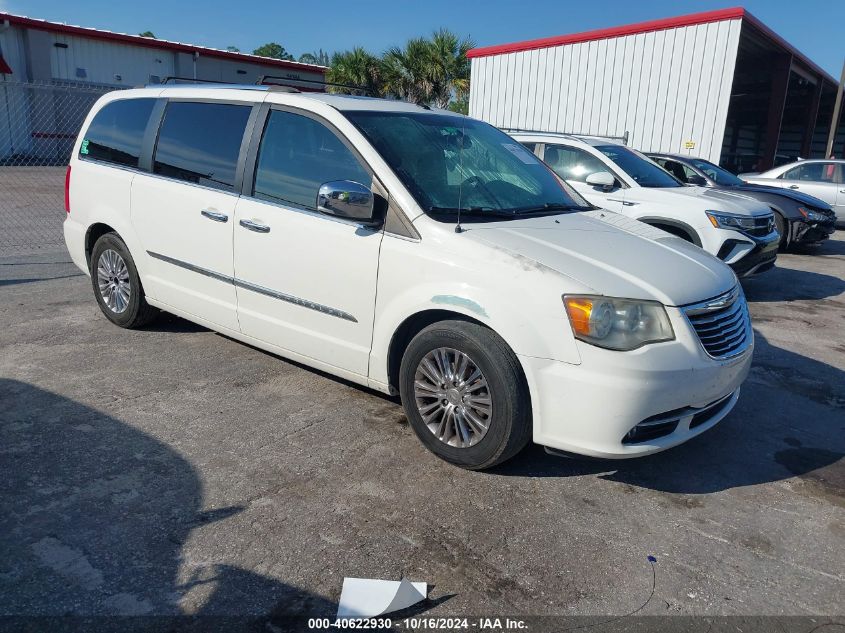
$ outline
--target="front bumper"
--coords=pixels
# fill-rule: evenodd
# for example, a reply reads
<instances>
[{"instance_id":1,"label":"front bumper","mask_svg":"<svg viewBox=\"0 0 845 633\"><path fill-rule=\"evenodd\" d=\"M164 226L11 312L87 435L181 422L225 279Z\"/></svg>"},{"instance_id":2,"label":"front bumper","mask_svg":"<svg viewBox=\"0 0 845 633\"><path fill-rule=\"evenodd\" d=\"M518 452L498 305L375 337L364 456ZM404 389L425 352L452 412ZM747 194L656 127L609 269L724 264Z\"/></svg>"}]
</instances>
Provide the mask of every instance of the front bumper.
<instances>
[{"instance_id":1,"label":"front bumper","mask_svg":"<svg viewBox=\"0 0 845 633\"><path fill-rule=\"evenodd\" d=\"M813 222L802 219L790 220L791 243L816 243L829 238L836 230L835 223L835 215L827 221L819 222Z\"/></svg>"},{"instance_id":2,"label":"front bumper","mask_svg":"<svg viewBox=\"0 0 845 633\"><path fill-rule=\"evenodd\" d=\"M620 459L641 456L661 451L685 442L713 427L730 412L737 400L740 386L749 373L753 351L753 342L741 355L725 360L715 360L705 353L697 336L678 308L667 308L676 336L675 341L645 346L630 352L614 352L578 342L581 364L575 365L551 360L520 356L531 391L534 420L534 442L556 450L604 458ZM628 434L640 423L661 418L677 420L677 424L657 437L633 437Z\"/></svg>"},{"instance_id":3,"label":"front bumper","mask_svg":"<svg viewBox=\"0 0 845 633\"><path fill-rule=\"evenodd\" d=\"M749 277L768 270L774 266L779 246L780 235L774 231L763 237L756 237L745 234L739 234L737 241L753 243L753 247L741 258L729 264L739 278Z\"/></svg>"}]
</instances>

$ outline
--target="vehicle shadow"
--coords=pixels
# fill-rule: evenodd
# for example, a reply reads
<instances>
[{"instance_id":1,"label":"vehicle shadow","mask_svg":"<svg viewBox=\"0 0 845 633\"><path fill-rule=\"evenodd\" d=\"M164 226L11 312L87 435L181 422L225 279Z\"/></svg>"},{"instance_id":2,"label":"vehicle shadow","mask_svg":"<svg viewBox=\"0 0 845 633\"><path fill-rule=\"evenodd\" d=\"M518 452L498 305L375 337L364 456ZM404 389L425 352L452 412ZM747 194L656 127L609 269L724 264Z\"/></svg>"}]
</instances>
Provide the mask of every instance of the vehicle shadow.
<instances>
[{"instance_id":1,"label":"vehicle shadow","mask_svg":"<svg viewBox=\"0 0 845 633\"><path fill-rule=\"evenodd\" d=\"M200 631L277 630L306 630L307 617L335 617L337 604L310 592L236 566L198 562L181 569L182 549L193 530L227 530L225 521L244 510L240 507L204 509L201 475L179 452L144 432L65 397L16 380L0 379L0 444L4 474L0 486L0 628L28 630L90 630L111 626L124 631L128 623L157 630L187 629ZM413 611L420 614L435 604L426 600Z\"/></svg>"},{"instance_id":2,"label":"vehicle shadow","mask_svg":"<svg viewBox=\"0 0 845 633\"><path fill-rule=\"evenodd\" d=\"M828 239L820 243L807 245L803 244L797 244L791 247L789 252L797 254L808 255L845 255L845 241L838 239Z\"/></svg>"},{"instance_id":3,"label":"vehicle shadow","mask_svg":"<svg viewBox=\"0 0 845 633\"><path fill-rule=\"evenodd\" d=\"M776 266L765 273L749 279L742 280L742 286L747 299L751 303L764 303L801 300L815 300L835 297L845 292L845 280L831 275Z\"/></svg>"},{"instance_id":4,"label":"vehicle shadow","mask_svg":"<svg viewBox=\"0 0 845 633\"><path fill-rule=\"evenodd\" d=\"M518 457L490 472L505 476L558 477L597 475L604 479L669 493L704 494L740 487L778 481L792 477L799 477L818 495L845 506L845 382L844 371L771 345L757 332L754 365L735 409L717 426L685 444L655 455L631 460L594 460L579 458L570 459L546 454L541 447L533 446Z\"/></svg>"}]
</instances>

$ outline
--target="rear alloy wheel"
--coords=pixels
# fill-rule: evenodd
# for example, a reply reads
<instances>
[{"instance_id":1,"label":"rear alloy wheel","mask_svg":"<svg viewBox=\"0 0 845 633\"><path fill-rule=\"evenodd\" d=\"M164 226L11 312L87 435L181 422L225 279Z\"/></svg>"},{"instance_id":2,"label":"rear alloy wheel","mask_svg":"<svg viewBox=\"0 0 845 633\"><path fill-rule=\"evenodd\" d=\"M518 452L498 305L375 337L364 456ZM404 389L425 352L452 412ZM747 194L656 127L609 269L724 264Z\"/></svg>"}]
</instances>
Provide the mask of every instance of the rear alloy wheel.
<instances>
[{"instance_id":1,"label":"rear alloy wheel","mask_svg":"<svg viewBox=\"0 0 845 633\"><path fill-rule=\"evenodd\" d=\"M128 328L138 328L150 322L158 314L158 310L148 304L133 260L126 245L116 233L107 233L98 239L91 252L90 269L92 284L96 299L104 315L112 322L121 327Z\"/></svg>"},{"instance_id":2,"label":"rear alloy wheel","mask_svg":"<svg viewBox=\"0 0 845 633\"><path fill-rule=\"evenodd\" d=\"M527 385L516 355L495 332L477 323L455 320L435 323L420 331L407 346L400 368L399 387L404 409L414 431L425 446L441 458L464 468L475 469L488 468L514 457L528 442L531 435L531 408Z\"/></svg>"}]
</instances>

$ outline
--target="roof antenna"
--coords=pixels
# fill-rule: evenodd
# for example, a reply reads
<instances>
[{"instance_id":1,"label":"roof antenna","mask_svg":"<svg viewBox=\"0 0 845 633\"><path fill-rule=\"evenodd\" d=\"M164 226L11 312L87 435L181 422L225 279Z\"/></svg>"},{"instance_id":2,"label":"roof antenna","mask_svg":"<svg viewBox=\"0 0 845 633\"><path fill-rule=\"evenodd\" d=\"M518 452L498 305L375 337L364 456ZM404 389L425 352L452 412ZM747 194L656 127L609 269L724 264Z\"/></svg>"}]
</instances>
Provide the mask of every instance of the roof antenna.
<instances>
[{"instance_id":1,"label":"roof antenna","mask_svg":"<svg viewBox=\"0 0 845 633\"><path fill-rule=\"evenodd\" d=\"M462 125L459 149L459 161L460 177L463 178L464 174L463 165L462 161L465 136L465 121L463 121ZM461 214L463 179L459 188L459 194L457 216L457 223L455 227L455 233L459 233L463 232L460 220Z\"/></svg>"}]
</instances>

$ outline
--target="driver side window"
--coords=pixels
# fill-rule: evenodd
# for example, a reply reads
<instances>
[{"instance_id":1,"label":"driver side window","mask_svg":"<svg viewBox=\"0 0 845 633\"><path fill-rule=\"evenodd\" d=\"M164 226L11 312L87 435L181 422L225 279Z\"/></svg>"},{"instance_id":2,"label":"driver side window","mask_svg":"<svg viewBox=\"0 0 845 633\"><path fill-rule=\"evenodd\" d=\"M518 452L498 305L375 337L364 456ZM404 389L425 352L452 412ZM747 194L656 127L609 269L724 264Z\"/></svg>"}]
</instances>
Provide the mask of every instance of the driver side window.
<instances>
[{"instance_id":1,"label":"driver side window","mask_svg":"<svg viewBox=\"0 0 845 633\"><path fill-rule=\"evenodd\" d=\"M350 180L371 187L372 178L346 146L330 129L312 118L280 110L272 110L269 115L259 149L255 173L254 197L264 200L315 211L317 194L321 185L329 181Z\"/></svg>"},{"instance_id":2,"label":"driver side window","mask_svg":"<svg viewBox=\"0 0 845 633\"><path fill-rule=\"evenodd\" d=\"M544 160L557 174L566 180L585 182L588 176L596 172L608 171L607 167L598 159L582 149L560 145L547 144L545 148Z\"/></svg>"}]
</instances>

